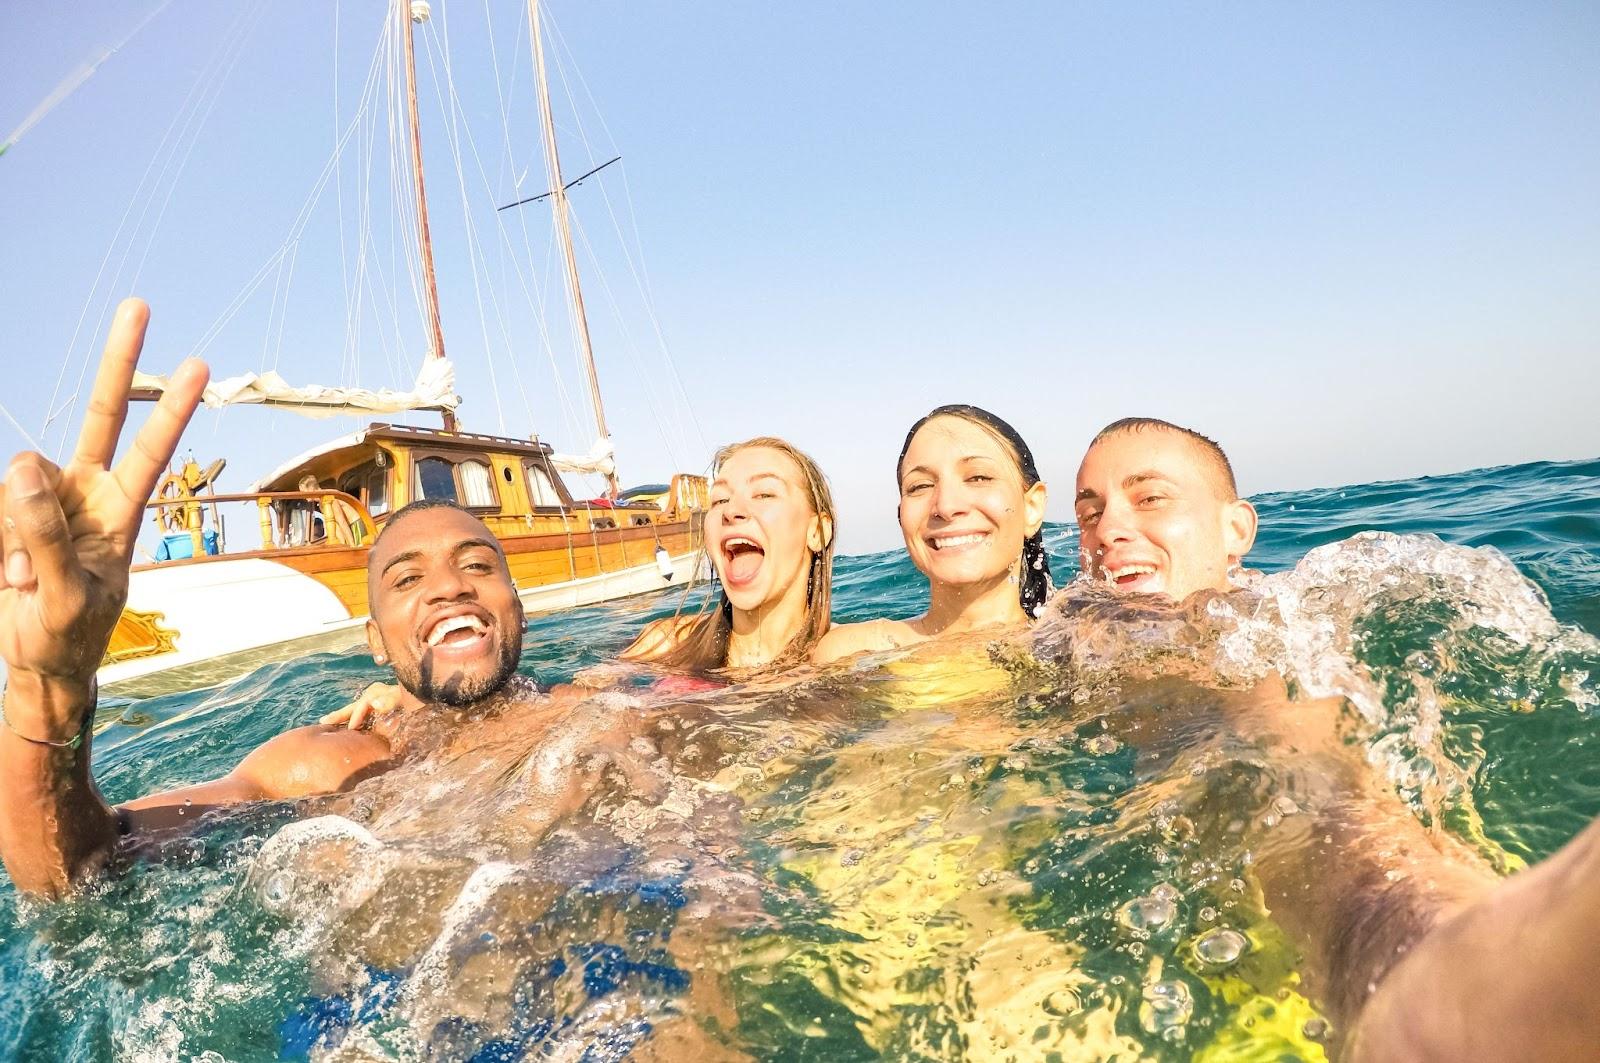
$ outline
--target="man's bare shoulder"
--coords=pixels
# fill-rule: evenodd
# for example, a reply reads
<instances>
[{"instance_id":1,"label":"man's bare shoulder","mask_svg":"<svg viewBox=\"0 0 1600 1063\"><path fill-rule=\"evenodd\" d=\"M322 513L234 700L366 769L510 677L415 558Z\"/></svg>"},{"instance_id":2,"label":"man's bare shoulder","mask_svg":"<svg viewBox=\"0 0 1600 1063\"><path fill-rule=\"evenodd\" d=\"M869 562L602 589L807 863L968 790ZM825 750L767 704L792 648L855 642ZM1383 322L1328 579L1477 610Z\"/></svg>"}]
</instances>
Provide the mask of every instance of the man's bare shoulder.
<instances>
[{"instance_id":1,"label":"man's bare shoulder","mask_svg":"<svg viewBox=\"0 0 1600 1063\"><path fill-rule=\"evenodd\" d=\"M266 799L288 799L340 792L354 785L362 779L387 769L394 761L394 752L387 738L373 732L315 724L284 732L260 746L246 757L232 774Z\"/></svg>"}]
</instances>

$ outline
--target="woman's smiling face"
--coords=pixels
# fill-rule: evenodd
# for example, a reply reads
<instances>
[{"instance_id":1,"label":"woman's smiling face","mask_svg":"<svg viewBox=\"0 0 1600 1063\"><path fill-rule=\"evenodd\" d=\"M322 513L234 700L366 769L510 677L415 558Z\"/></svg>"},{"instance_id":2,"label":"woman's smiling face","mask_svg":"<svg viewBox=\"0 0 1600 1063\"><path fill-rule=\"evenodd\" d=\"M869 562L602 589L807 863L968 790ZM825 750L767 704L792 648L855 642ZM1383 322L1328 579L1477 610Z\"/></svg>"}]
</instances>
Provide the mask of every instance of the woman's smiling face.
<instances>
[{"instance_id":1,"label":"woman's smiling face","mask_svg":"<svg viewBox=\"0 0 1600 1063\"><path fill-rule=\"evenodd\" d=\"M805 596L805 582L813 554L823 549L830 531L814 511L803 471L793 457L767 446L749 446L736 451L722 462L710 489L710 512L705 524L706 546L728 599L735 609L750 612L772 605L794 593Z\"/></svg>"},{"instance_id":2,"label":"woman's smiling face","mask_svg":"<svg viewBox=\"0 0 1600 1063\"><path fill-rule=\"evenodd\" d=\"M1017 569L1025 538L1039 529L1044 515L1045 489L1040 482L1025 488L1016 455L988 429L959 416L936 416L925 423L913 437L900 467L900 524L911 559L934 585L972 586L1009 578Z\"/></svg>"}]
</instances>

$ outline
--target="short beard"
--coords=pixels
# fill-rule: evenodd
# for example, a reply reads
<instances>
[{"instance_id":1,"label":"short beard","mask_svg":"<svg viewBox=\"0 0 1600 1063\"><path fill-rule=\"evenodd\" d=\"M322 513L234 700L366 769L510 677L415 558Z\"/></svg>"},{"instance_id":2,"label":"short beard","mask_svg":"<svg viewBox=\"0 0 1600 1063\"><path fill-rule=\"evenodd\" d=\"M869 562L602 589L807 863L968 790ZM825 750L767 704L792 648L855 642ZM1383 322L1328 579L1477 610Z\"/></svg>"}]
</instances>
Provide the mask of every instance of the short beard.
<instances>
[{"instance_id":1,"label":"short beard","mask_svg":"<svg viewBox=\"0 0 1600 1063\"><path fill-rule=\"evenodd\" d=\"M433 653L431 649L425 650L415 669L396 666L396 676L401 686L424 702L458 708L471 706L492 696L502 690L517 671L522 648L519 640L506 639L501 645L498 668L490 675L474 679L460 672L440 680L433 672Z\"/></svg>"}]
</instances>

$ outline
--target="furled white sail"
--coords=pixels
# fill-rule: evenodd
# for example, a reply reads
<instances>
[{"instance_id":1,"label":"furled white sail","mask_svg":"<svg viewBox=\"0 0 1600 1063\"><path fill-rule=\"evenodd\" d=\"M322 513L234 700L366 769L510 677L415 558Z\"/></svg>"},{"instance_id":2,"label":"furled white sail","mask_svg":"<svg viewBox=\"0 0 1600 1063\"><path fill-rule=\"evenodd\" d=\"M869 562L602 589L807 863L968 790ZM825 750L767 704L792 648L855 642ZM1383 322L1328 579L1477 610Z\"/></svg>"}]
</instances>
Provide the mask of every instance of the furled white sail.
<instances>
[{"instance_id":1,"label":"furled white sail","mask_svg":"<svg viewBox=\"0 0 1600 1063\"><path fill-rule=\"evenodd\" d=\"M596 441L587 455L573 455L554 453L550 454L550 463L557 471L584 474L597 474L610 476L615 474L614 451L610 438L601 438Z\"/></svg>"},{"instance_id":2,"label":"furled white sail","mask_svg":"<svg viewBox=\"0 0 1600 1063\"><path fill-rule=\"evenodd\" d=\"M427 358L412 390L406 392L384 389L345 388L314 385L294 387L273 371L260 374L251 373L210 382L204 393L203 401L210 409L239 404L259 404L283 408L312 418L325 418L341 414L366 415L419 410L455 409L461 400L454 390L454 371L449 359ZM166 377L136 372L132 384L134 392L163 392L168 382Z\"/></svg>"}]
</instances>

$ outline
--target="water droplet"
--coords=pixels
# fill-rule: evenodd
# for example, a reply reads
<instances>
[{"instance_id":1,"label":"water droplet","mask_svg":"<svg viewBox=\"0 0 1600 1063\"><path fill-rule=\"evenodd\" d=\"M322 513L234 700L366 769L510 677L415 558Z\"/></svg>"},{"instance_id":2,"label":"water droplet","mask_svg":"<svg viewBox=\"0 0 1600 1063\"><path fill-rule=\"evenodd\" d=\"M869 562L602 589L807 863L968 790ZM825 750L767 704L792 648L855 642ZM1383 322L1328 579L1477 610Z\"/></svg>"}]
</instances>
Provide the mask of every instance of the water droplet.
<instances>
[{"instance_id":1,"label":"water droplet","mask_svg":"<svg viewBox=\"0 0 1600 1063\"><path fill-rule=\"evenodd\" d=\"M1328 1037L1330 1030L1330 1025L1327 1020L1320 1017L1313 1017L1305 1022L1302 1028L1303 1035L1311 1040L1320 1042Z\"/></svg>"},{"instance_id":2,"label":"water droplet","mask_svg":"<svg viewBox=\"0 0 1600 1063\"><path fill-rule=\"evenodd\" d=\"M1206 933L1194 945L1195 954L1203 963L1218 967L1227 966L1234 963L1248 950L1249 942L1245 935L1233 929L1219 927Z\"/></svg>"},{"instance_id":3,"label":"water droplet","mask_svg":"<svg viewBox=\"0 0 1600 1063\"><path fill-rule=\"evenodd\" d=\"M1081 1000L1077 992L1071 989L1061 989L1050 993L1045 999L1042 1006L1044 1011L1049 1014L1060 1017L1072 1015L1081 1009L1082 1005Z\"/></svg>"},{"instance_id":4,"label":"water droplet","mask_svg":"<svg viewBox=\"0 0 1600 1063\"><path fill-rule=\"evenodd\" d=\"M852 867L859 863L865 854L865 850L860 848L853 848L848 850L841 856L840 861L841 865L845 867Z\"/></svg>"},{"instance_id":5,"label":"water droplet","mask_svg":"<svg viewBox=\"0 0 1600 1063\"><path fill-rule=\"evenodd\" d=\"M1119 741L1110 735L1100 734L1092 737L1084 743L1085 750L1093 756L1105 756L1116 752L1120 747Z\"/></svg>"},{"instance_id":6,"label":"water droplet","mask_svg":"<svg viewBox=\"0 0 1600 1063\"><path fill-rule=\"evenodd\" d=\"M1202 908L1198 914L1201 922L1206 923L1212 922L1216 919L1218 914L1215 907L1207 906Z\"/></svg>"},{"instance_id":7,"label":"water droplet","mask_svg":"<svg viewBox=\"0 0 1600 1063\"><path fill-rule=\"evenodd\" d=\"M269 877L263 884L260 896L265 907L274 912L281 912L286 909L292 899L294 888L294 874L286 870L280 870Z\"/></svg>"},{"instance_id":8,"label":"water droplet","mask_svg":"<svg viewBox=\"0 0 1600 1063\"><path fill-rule=\"evenodd\" d=\"M1422 675L1426 675L1434 671L1435 663L1433 656L1426 651L1419 650L1412 653L1405 658L1404 664L1407 670Z\"/></svg>"},{"instance_id":9,"label":"water droplet","mask_svg":"<svg viewBox=\"0 0 1600 1063\"><path fill-rule=\"evenodd\" d=\"M1169 885L1164 883L1158 885L1147 895L1139 897L1125 903L1118 911L1117 920L1125 928L1138 931L1153 932L1163 929L1173 921L1177 913L1178 891Z\"/></svg>"},{"instance_id":10,"label":"water droplet","mask_svg":"<svg viewBox=\"0 0 1600 1063\"><path fill-rule=\"evenodd\" d=\"M1140 1022L1146 1032L1160 1033L1175 1027L1184 1026L1192 1016L1193 1000L1188 986L1180 981L1161 981L1145 986L1142 993L1143 1004L1140 1009Z\"/></svg>"}]
</instances>

